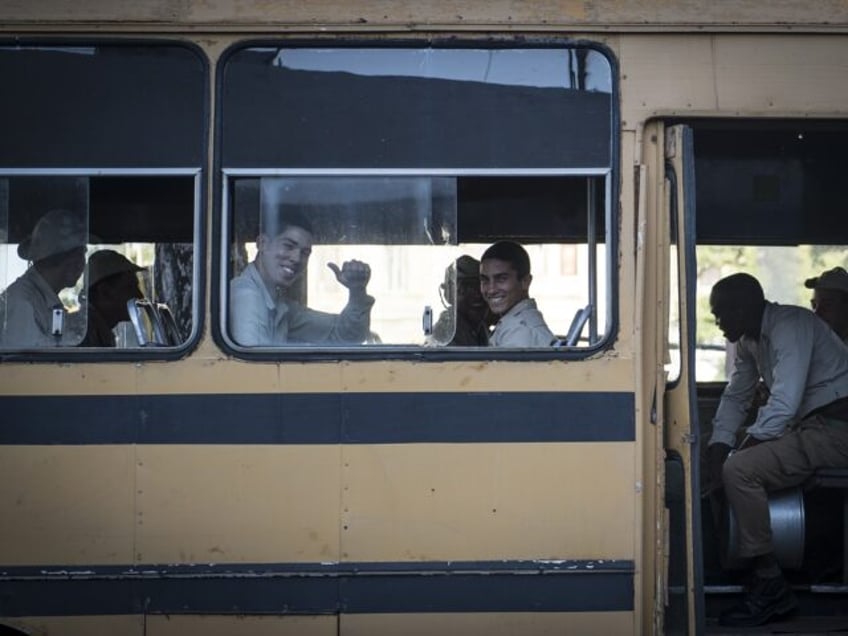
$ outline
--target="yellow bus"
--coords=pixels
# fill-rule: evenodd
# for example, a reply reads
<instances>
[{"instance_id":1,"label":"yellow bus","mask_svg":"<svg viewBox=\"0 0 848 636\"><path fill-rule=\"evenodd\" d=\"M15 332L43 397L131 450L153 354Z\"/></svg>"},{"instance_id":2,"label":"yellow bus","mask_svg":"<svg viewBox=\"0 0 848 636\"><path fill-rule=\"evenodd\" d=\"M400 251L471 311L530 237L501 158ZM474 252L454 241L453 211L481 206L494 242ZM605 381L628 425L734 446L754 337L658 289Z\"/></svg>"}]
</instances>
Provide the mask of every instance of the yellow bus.
<instances>
[{"instance_id":1,"label":"yellow bus","mask_svg":"<svg viewBox=\"0 0 848 636\"><path fill-rule=\"evenodd\" d=\"M710 321L704 294L718 277L736 271L755 273L772 301L807 304L804 279L845 261L848 226L842 187L848 138L848 9L840 3L550 2L218 2L155 0L132 3L51 1L0 4L0 495L0 631L39 635L329 634L637 634L706 633L743 584L732 557L733 529L703 495L700 457L726 376L726 347ZM370 265L368 292L374 299L366 335L354 341L249 342L234 333L232 280L251 271L267 214L282 211L308 217L313 237L311 263L288 300L329 314L342 310L348 294L327 265L356 260ZM802 603L794 629L848 622L846 475L835 472L777 502L772 511L781 560ZM453 263L505 238L524 244L532 263L531 293L556 338L546 347L455 346L432 329L437 316L456 325L459 284ZM114 251L133 264L145 299L133 299L104 344L91 345L93 286L104 275L93 253ZM63 278L40 269L65 253L46 244L86 251L87 266ZM26 281L50 314L22 319L18 290ZM75 219L73 226L47 223L59 212Z\"/></svg>"}]
</instances>

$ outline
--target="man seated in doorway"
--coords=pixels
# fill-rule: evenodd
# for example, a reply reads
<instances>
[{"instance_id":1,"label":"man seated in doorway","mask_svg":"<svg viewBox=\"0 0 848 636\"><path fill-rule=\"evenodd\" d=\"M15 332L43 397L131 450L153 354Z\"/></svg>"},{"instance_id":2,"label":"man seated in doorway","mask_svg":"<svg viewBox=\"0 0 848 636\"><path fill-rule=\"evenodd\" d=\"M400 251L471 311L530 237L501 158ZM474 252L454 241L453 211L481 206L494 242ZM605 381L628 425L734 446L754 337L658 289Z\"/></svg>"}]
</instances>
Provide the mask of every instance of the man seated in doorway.
<instances>
[{"instance_id":1,"label":"man seated in doorway","mask_svg":"<svg viewBox=\"0 0 848 636\"><path fill-rule=\"evenodd\" d=\"M31 266L0 295L0 346L11 347L41 347L70 344L64 324L67 312L58 295L61 290L73 287L84 270L87 234L82 217L67 210L55 209L48 212L37 221L30 235L18 245L18 255L23 259L31 262ZM54 332L54 312L58 318L58 332Z\"/></svg>"},{"instance_id":2,"label":"man seated in doorway","mask_svg":"<svg viewBox=\"0 0 848 636\"><path fill-rule=\"evenodd\" d=\"M760 625L795 608L798 604L778 564L773 545L767 493L801 484L820 467L848 467L848 348L828 326L807 309L768 302L758 280L742 272L722 279L711 288L710 308L726 340L736 344L734 367L713 421L713 431L707 452L711 475L718 474L737 522L740 557L752 559L754 578L743 600L720 615L720 624L739 627ZM746 429L747 436L735 451L737 430L745 419L760 377L771 392L766 403L760 408L753 424Z\"/></svg>"},{"instance_id":3,"label":"man seated in doorway","mask_svg":"<svg viewBox=\"0 0 848 636\"><path fill-rule=\"evenodd\" d=\"M308 308L286 296L290 288L305 272L312 249L313 237L312 227L308 220L295 211L276 210L262 215L256 258L230 283L230 328L232 336L237 343L244 346L272 346L290 343L323 343L362 344L370 335L370 312L375 299L365 291L372 272L367 264L357 260L345 261L340 269L335 263L328 263L338 282L349 290L348 302L339 314L326 313Z\"/></svg>"},{"instance_id":4,"label":"man seated in doorway","mask_svg":"<svg viewBox=\"0 0 848 636\"><path fill-rule=\"evenodd\" d=\"M130 300L143 298L137 274L144 269L136 265L119 253L113 250L104 249L93 253L88 259L88 285L87 300L85 304L85 335L79 346L92 347L116 347L116 340L114 329L118 323L129 319L127 304Z\"/></svg>"},{"instance_id":5,"label":"man seated in doorway","mask_svg":"<svg viewBox=\"0 0 848 636\"><path fill-rule=\"evenodd\" d=\"M814 312L832 328L843 341L848 342L848 273L843 267L834 267L819 276L805 280L805 287L813 290L811 305Z\"/></svg>"},{"instance_id":6,"label":"man seated in doorway","mask_svg":"<svg viewBox=\"0 0 848 636\"><path fill-rule=\"evenodd\" d=\"M548 347L555 341L555 336L546 324L541 312L537 308L535 300L529 297L529 288L532 281L529 256L526 251L520 244L510 241L498 241L488 248L481 257L480 276L481 291L492 313L499 318L488 344L498 347Z\"/></svg>"}]
</instances>

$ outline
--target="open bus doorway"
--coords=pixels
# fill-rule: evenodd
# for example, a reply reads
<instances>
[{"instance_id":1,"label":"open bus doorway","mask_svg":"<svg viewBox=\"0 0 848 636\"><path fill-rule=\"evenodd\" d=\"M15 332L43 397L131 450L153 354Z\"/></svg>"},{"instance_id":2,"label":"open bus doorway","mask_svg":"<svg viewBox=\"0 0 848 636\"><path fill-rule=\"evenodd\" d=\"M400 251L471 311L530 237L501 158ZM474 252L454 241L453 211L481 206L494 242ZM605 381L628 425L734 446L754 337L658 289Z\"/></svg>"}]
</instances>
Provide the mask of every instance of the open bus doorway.
<instances>
[{"instance_id":1,"label":"open bus doorway","mask_svg":"<svg viewBox=\"0 0 848 636\"><path fill-rule=\"evenodd\" d=\"M677 189L681 245L679 300L673 301L682 320L670 320L670 342L682 342L681 361L670 364L670 376L681 379L668 390L673 396L682 382L688 383L693 474L687 490L693 501L689 519L701 525L686 535L700 540L692 563L700 564L701 581L692 581L703 586L705 624L709 633L716 624L717 615L736 601L744 588L747 564L734 556L734 526L724 506L716 504L715 489L707 477L705 454L713 418L732 365L732 350L722 337L709 310L709 290L718 279L736 272L750 273L762 283L767 300L809 307L811 291L804 286L804 281L836 266L845 266L848 227L840 185L847 163L839 149L848 138L848 125L839 121L709 121L689 121L679 134L691 135L689 187ZM799 611L774 625L775 629L800 631L846 629L848 621L845 555L848 478L848 470L803 484L793 496L771 501L773 539L786 576L800 601ZM683 478L675 484L673 469L668 475L671 517L681 516ZM672 553L687 551L679 536L672 539ZM666 414L667 423L680 414L678 406ZM672 567L672 590L676 570Z\"/></svg>"}]
</instances>

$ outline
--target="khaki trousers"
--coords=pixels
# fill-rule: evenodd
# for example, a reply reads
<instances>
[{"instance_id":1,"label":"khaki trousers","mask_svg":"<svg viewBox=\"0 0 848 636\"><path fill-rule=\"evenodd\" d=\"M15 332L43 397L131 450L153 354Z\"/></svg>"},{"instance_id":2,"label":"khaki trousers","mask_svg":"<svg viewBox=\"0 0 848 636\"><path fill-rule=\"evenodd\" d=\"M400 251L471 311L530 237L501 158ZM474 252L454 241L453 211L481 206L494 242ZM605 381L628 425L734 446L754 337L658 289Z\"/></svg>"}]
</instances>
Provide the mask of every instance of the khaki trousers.
<instances>
[{"instance_id":1,"label":"khaki trousers","mask_svg":"<svg viewBox=\"0 0 848 636\"><path fill-rule=\"evenodd\" d=\"M752 557L772 552L773 548L767 493L803 484L818 468L848 468L848 422L826 418L820 415L814 415L802 421L798 427L779 438L733 453L725 462L722 474L726 496L736 518L739 536L739 557Z\"/></svg>"}]
</instances>

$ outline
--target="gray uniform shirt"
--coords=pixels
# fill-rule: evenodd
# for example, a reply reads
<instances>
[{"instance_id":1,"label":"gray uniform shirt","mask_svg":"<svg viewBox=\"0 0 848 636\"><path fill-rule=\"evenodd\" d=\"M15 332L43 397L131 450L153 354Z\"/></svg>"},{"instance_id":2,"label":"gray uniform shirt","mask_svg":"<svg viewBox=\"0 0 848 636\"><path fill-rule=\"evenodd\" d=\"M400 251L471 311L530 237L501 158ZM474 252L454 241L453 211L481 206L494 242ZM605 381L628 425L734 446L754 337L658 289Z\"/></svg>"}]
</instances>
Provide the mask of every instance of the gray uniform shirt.
<instances>
[{"instance_id":1,"label":"gray uniform shirt","mask_svg":"<svg viewBox=\"0 0 848 636\"><path fill-rule=\"evenodd\" d=\"M535 301L528 298L519 302L500 318L489 341L490 346L507 347L549 347L555 339L554 335L545 323L542 313L538 310Z\"/></svg>"},{"instance_id":2,"label":"gray uniform shirt","mask_svg":"<svg viewBox=\"0 0 848 636\"><path fill-rule=\"evenodd\" d=\"M12 283L0 297L0 346L11 348L50 347L61 343L52 334L52 312L54 307L58 306L65 310L58 296L47 283L35 267L30 267L27 271Z\"/></svg>"},{"instance_id":3,"label":"gray uniform shirt","mask_svg":"<svg viewBox=\"0 0 848 636\"><path fill-rule=\"evenodd\" d=\"M791 423L816 409L848 395L848 348L825 322L805 308L767 303L763 316L759 340L743 336L737 343L733 369L713 421L713 431L710 443L724 443L735 447L737 429L744 422L760 376L770 391L766 404L760 408L755 421L745 432L760 440L780 438Z\"/></svg>"},{"instance_id":4,"label":"gray uniform shirt","mask_svg":"<svg viewBox=\"0 0 848 636\"><path fill-rule=\"evenodd\" d=\"M302 343L332 343L361 344L368 338L370 326L370 311L375 299L366 295L359 301L349 301L340 314L333 314L310 309L290 300L274 298L265 285L254 263L250 263L241 274L232 280L230 286L230 331L233 338L238 344L245 346L272 346L295 342Z\"/></svg>"}]
</instances>

